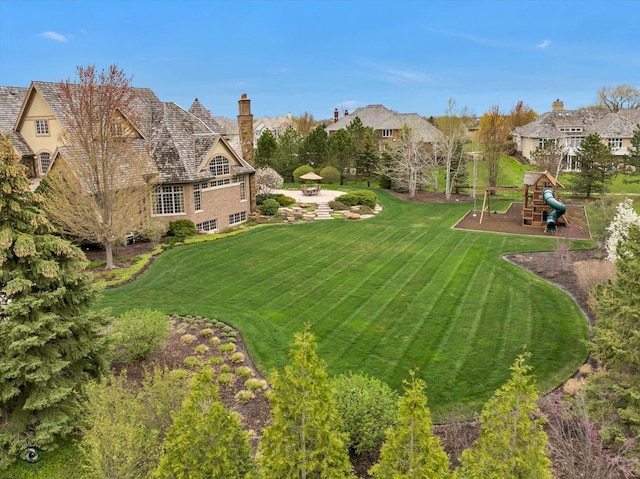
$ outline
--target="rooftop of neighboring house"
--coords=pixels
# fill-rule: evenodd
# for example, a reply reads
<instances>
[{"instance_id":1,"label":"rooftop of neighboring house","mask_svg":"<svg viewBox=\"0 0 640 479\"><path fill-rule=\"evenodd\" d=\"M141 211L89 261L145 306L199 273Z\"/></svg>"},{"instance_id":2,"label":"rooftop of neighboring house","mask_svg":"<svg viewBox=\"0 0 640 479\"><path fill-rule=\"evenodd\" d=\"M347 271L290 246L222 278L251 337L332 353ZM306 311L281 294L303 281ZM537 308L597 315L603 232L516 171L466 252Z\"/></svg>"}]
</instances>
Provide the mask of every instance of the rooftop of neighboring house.
<instances>
[{"instance_id":1,"label":"rooftop of neighboring house","mask_svg":"<svg viewBox=\"0 0 640 479\"><path fill-rule=\"evenodd\" d=\"M29 89L26 87L10 87L0 86L0 133L7 135L18 153L23 156L29 156L30 150L22 137L17 132L13 131L15 124Z\"/></svg>"},{"instance_id":2,"label":"rooftop of neighboring house","mask_svg":"<svg viewBox=\"0 0 640 479\"><path fill-rule=\"evenodd\" d=\"M401 130L405 124L415 133L425 141L430 142L434 141L439 133L438 129L434 126L425 118L415 113L400 113L390 110L382 105L369 105L369 106L357 109L350 113L345 115L327 127L326 131L330 133L347 127L355 117L359 117L364 127L371 127L377 130Z\"/></svg>"},{"instance_id":3,"label":"rooftop of neighboring house","mask_svg":"<svg viewBox=\"0 0 640 479\"><path fill-rule=\"evenodd\" d=\"M554 109L539 116L532 123L516 128L514 133L518 136L522 137L550 139L571 136L585 136L595 132L603 138L629 138L638 127L640 120L640 110L621 110L615 113L605 109L591 109L565 110L561 107L555 107ZM553 104L561 103L558 101Z\"/></svg>"}]
</instances>

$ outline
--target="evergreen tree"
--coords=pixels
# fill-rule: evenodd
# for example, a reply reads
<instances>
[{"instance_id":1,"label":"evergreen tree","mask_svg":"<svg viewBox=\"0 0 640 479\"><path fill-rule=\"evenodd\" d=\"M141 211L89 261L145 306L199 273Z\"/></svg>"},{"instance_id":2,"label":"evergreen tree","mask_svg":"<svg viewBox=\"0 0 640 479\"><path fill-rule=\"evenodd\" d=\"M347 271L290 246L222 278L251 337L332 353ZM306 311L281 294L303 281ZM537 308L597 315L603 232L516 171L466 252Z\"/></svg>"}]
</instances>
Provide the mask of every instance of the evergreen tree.
<instances>
[{"instance_id":1,"label":"evergreen tree","mask_svg":"<svg viewBox=\"0 0 640 479\"><path fill-rule=\"evenodd\" d=\"M387 440L382 447L379 461L369 472L373 478L404 479L446 479L452 477L448 456L442 446L438 437L433 434L433 427L430 411L427 405L426 385L423 380L415 378L415 371L410 371L411 381L404 381L404 394L399 401L398 424L387 431Z\"/></svg>"},{"instance_id":2,"label":"evergreen tree","mask_svg":"<svg viewBox=\"0 0 640 479\"><path fill-rule=\"evenodd\" d=\"M266 479L296 478L307 479L315 478L330 479L343 479L350 476L351 470L347 449L347 436L339 432L339 420L324 364L316 355L316 343L307 325L303 333L295 335L295 348L290 351L291 364L285 367L282 373L275 372L271 378L273 393L270 399L272 408L270 425L264 429L259 447L261 471Z\"/></svg>"},{"instance_id":3,"label":"evergreen tree","mask_svg":"<svg viewBox=\"0 0 640 479\"><path fill-rule=\"evenodd\" d=\"M236 413L227 411L219 399L217 385L211 368L204 368L196 374L192 389L182 407L175 416L174 422L168 431L164 444L164 453L154 477L164 479L197 479L222 478L229 479L250 477L255 470L249 442L249 433L243 430L242 425Z\"/></svg>"},{"instance_id":4,"label":"evergreen tree","mask_svg":"<svg viewBox=\"0 0 640 479\"><path fill-rule=\"evenodd\" d=\"M263 131L257 142L257 147L255 153L255 161L257 167L265 167L269 166L273 167L273 161L278 144L276 139L272 131L267 129Z\"/></svg>"},{"instance_id":5,"label":"evergreen tree","mask_svg":"<svg viewBox=\"0 0 640 479\"><path fill-rule=\"evenodd\" d=\"M579 171L575 172L573 177L572 186L575 191L590 198L592 193L605 193L614 173L614 165L610 147L604 144L601 138L596 132L587 136L582 142L577 152L576 158L576 162L579 166Z\"/></svg>"},{"instance_id":6,"label":"evergreen tree","mask_svg":"<svg viewBox=\"0 0 640 479\"><path fill-rule=\"evenodd\" d=\"M536 402L538 397L535 383L528 374L532 367L525 364L525 358L531 354L525 353L519 356L511 367L512 373L510 380L495 393L485 406L481 414L480 434L474 448L463 451L460 459L461 465L458 472L459 479L552 479L551 462L546 452L548 441Z\"/></svg>"},{"instance_id":7,"label":"evergreen tree","mask_svg":"<svg viewBox=\"0 0 640 479\"><path fill-rule=\"evenodd\" d=\"M88 310L99 294L89 273L84 271L87 261L81 250L53 234L51 225L39 209L40 197L30 191L25 169L7 139L2 137L0 141L0 421L0 467L8 465L25 447L54 448L55 441L73 430L84 385L90 377L99 375L104 369L103 354L106 350L106 338L100 333L106 325L105 318Z\"/></svg>"},{"instance_id":8,"label":"evergreen tree","mask_svg":"<svg viewBox=\"0 0 640 479\"><path fill-rule=\"evenodd\" d=\"M610 281L597 287L595 292L597 321L593 331L593 352L605 367L608 372L608 377L602 379L595 399L607 397L609 403L613 404L618 417L615 421L625 434L637 435L640 431L640 226L635 223L630 225L626 241L618 242L617 257L615 262L616 274L615 281Z\"/></svg>"},{"instance_id":9,"label":"evergreen tree","mask_svg":"<svg viewBox=\"0 0 640 479\"><path fill-rule=\"evenodd\" d=\"M353 164L356 149L354 136L346 129L339 129L329 137L327 142L328 154L328 159L327 164L336 167L340 173L340 184L343 185L345 177L349 172Z\"/></svg>"},{"instance_id":10,"label":"evergreen tree","mask_svg":"<svg viewBox=\"0 0 640 479\"><path fill-rule=\"evenodd\" d=\"M299 155L302 138L298 132L292 127L288 127L278 138L277 149L275 150L271 166L282 176L285 182L289 182L293 180L293 171L299 166L303 164Z\"/></svg>"},{"instance_id":11,"label":"evergreen tree","mask_svg":"<svg viewBox=\"0 0 640 479\"><path fill-rule=\"evenodd\" d=\"M325 164L327 155L327 144L328 136L324 128L320 125L311 131L309 135L305 137L300 146L300 156L302 161L316 168L317 168Z\"/></svg>"}]
</instances>

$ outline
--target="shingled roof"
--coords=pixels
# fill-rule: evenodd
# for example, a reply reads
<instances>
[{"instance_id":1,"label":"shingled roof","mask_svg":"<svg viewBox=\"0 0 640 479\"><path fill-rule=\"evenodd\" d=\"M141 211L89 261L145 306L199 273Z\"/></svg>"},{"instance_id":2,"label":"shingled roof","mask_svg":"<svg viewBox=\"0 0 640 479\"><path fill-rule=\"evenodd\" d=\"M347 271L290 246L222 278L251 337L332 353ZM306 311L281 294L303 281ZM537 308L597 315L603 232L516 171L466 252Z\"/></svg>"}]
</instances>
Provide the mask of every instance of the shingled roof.
<instances>
[{"instance_id":1,"label":"shingled roof","mask_svg":"<svg viewBox=\"0 0 640 479\"><path fill-rule=\"evenodd\" d=\"M8 135L9 139L19 154L24 157L33 155L33 153L20 134L13 130L17 118L20 112L29 89L25 87L8 87L0 86L0 134Z\"/></svg>"},{"instance_id":2,"label":"shingled roof","mask_svg":"<svg viewBox=\"0 0 640 479\"><path fill-rule=\"evenodd\" d=\"M537 117L533 122L515 129L515 134L522 137L547 139L554 138L561 138L569 136L581 136L596 133L603 138L630 138L640 121L640 110L622 110L618 112L598 109L569 110L564 110L547 112ZM578 127L581 131L561 131Z\"/></svg>"},{"instance_id":3,"label":"shingled roof","mask_svg":"<svg viewBox=\"0 0 640 479\"><path fill-rule=\"evenodd\" d=\"M431 143L435 142L440 134L438 129L430 123L423 117L415 113L403 114L390 110L382 105L370 105L363 108L359 108L328 126L325 130L329 133L346 128L352 121L355 117L359 117L364 127L371 127L377 130L401 130L405 124L421 139L426 142Z\"/></svg>"}]
</instances>

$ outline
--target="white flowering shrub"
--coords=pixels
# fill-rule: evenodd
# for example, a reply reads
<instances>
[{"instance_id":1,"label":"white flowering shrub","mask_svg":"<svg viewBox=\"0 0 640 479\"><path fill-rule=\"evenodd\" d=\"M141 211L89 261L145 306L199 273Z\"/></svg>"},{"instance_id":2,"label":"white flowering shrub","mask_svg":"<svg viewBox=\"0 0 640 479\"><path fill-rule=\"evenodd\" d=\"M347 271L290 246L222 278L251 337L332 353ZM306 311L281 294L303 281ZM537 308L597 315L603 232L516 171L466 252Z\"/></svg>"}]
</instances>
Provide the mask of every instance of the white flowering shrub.
<instances>
[{"instance_id":1,"label":"white flowering shrub","mask_svg":"<svg viewBox=\"0 0 640 479\"><path fill-rule=\"evenodd\" d=\"M272 190L282 188L284 181L281 175L276 172L272 167L263 167L256 170L255 176L259 194L268 195L270 194Z\"/></svg>"},{"instance_id":2,"label":"white flowering shrub","mask_svg":"<svg viewBox=\"0 0 640 479\"><path fill-rule=\"evenodd\" d=\"M608 259L614 263L617 258L617 248L619 243L627 240L629 228L631 224L636 224L640 225L640 217L632 207L632 199L626 199L617 205L615 217L606 229L608 234L605 245Z\"/></svg>"}]
</instances>

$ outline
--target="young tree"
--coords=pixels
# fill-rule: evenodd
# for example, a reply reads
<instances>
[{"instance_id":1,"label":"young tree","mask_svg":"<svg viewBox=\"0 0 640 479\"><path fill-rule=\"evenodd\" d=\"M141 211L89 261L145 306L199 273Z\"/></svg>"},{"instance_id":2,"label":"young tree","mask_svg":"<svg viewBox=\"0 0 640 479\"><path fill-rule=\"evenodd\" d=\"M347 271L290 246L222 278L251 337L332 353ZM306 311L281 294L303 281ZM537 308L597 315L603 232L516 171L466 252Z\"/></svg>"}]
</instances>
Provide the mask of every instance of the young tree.
<instances>
[{"instance_id":1,"label":"young tree","mask_svg":"<svg viewBox=\"0 0 640 479\"><path fill-rule=\"evenodd\" d=\"M303 140L300 149L300 156L304 162L315 167L318 167L325 164L327 156L327 146L328 136L324 128L320 125L313 129Z\"/></svg>"},{"instance_id":2,"label":"young tree","mask_svg":"<svg viewBox=\"0 0 640 479\"><path fill-rule=\"evenodd\" d=\"M87 263L82 251L52 233L52 227L39 208L40 196L30 191L25 169L6 137L0 137L0 424L0 468L10 464L27 446L45 449L53 447L56 440L69 434L75 426L84 387L90 377L99 375L105 368L106 339L102 332L108 322L103 316L89 311L99 294L90 274L84 270Z\"/></svg>"},{"instance_id":3,"label":"young tree","mask_svg":"<svg viewBox=\"0 0 640 479\"><path fill-rule=\"evenodd\" d=\"M271 165L283 178L286 181L292 181L293 177L293 171L302 164L299 153L302 138L298 132L292 127L288 127L278 138L278 145L273 158Z\"/></svg>"},{"instance_id":4,"label":"young tree","mask_svg":"<svg viewBox=\"0 0 640 479\"><path fill-rule=\"evenodd\" d=\"M272 131L267 129L262 133L257 142L257 146L255 154L256 167L262 167L273 166L274 158L278 145L277 140L273 134Z\"/></svg>"},{"instance_id":5,"label":"young tree","mask_svg":"<svg viewBox=\"0 0 640 479\"><path fill-rule=\"evenodd\" d=\"M164 445L164 451L158 467L153 477L160 479L196 479L221 478L238 479L248 477L255 469L248 432L244 431L237 413L227 411L219 399L218 390L212 369L207 367L198 372L194 379L192 388L183 406L175 415L174 421L167 433Z\"/></svg>"},{"instance_id":6,"label":"young tree","mask_svg":"<svg viewBox=\"0 0 640 479\"><path fill-rule=\"evenodd\" d=\"M368 471L373 478L390 479L410 479L414 478L435 479L446 479L452 477L450 469L449 459L440 442L439 438L434 435L430 411L427 405L426 385L423 380L415 378L415 371L410 371L411 381L404 381L404 394L399 401L398 424L387 431L387 439L381 450L379 462Z\"/></svg>"},{"instance_id":7,"label":"young tree","mask_svg":"<svg viewBox=\"0 0 640 479\"><path fill-rule=\"evenodd\" d=\"M414 198L418 188L428 184L428 175L427 168L430 158L433 156L429 150L428 146L418 139L406 124L401 131L397 141L389 152L388 162L384 166L384 175L388 177L392 180L394 187L408 191L410 197Z\"/></svg>"},{"instance_id":8,"label":"young tree","mask_svg":"<svg viewBox=\"0 0 640 479\"><path fill-rule=\"evenodd\" d=\"M466 127L463 120L467 116L466 109L458 110L454 99L450 98L447 109L444 116L438 118L437 123L438 128L441 134L436 150L437 155L443 158L446 170L445 177L445 196L448 201L455 185L459 185L458 181L458 177L465 174L464 139L466 132Z\"/></svg>"},{"instance_id":9,"label":"young tree","mask_svg":"<svg viewBox=\"0 0 640 479\"><path fill-rule=\"evenodd\" d=\"M346 129L338 129L333 135L329 136L327 143L328 151L328 164L337 168L340 173L340 185L344 184L345 176L348 176L352 166L353 166L356 149L355 140L352 134Z\"/></svg>"},{"instance_id":10,"label":"young tree","mask_svg":"<svg viewBox=\"0 0 640 479\"><path fill-rule=\"evenodd\" d=\"M497 391L484 407L480 417L481 423L479 437L474 447L463 451L460 459L461 465L458 471L459 479L498 479L507 478L552 479L551 462L547 454L548 441L536 402L538 397L535 383L528 374L532 368L524 363L530 353L520 354L511 368L512 372L510 380Z\"/></svg>"},{"instance_id":11,"label":"young tree","mask_svg":"<svg viewBox=\"0 0 640 479\"><path fill-rule=\"evenodd\" d=\"M148 201L155 186L156 174L146 141L139 134L140 122L134 107L136 95L123 71L114 66L98 74L93 66L77 67L78 83L67 80L59 85L58 97L63 114L64 131L60 139L62 143L60 156L46 180L44 208L58 230L62 233L101 244L106 248L106 268L113 268L113 247L129 233L142 225L149 216L143 205Z\"/></svg>"},{"instance_id":12,"label":"young tree","mask_svg":"<svg viewBox=\"0 0 640 479\"><path fill-rule=\"evenodd\" d=\"M531 159L532 163L541 169L548 171L555 175L556 179L559 176L562 164L564 158L565 150L560 140L545 140L542 147L538 146L531 154Z\"/></svg>"},{"instance_id":13,"label":"young tree","mask_svg":"<svg viewBox=\"0 0 640 479\"><path fill-rule=\"evenodd\" d=\"M623 84L616 87L602 87L598 92L598 99L599 103L607 108L612 112L616 112L622 109L640 109L640 90L628 84Z\"/></svg>"},{"instance_id":14,"label":"young tree","mask_svg":"<svg viewBox=\"0 0 640 479\"><path fill-rule=\"evenodd\" d=\"M283 179L272 167L260 167L256 169L255 179L258 186L258 190L259 194L266 195L270 194L273 189L280 189L283 185Z\"/></svg>"},{"instance_id":15,"label":"young tree","mask_svg":"<svg viewBox=\"0 0 640 479\"><path fill-rule=\"evenodd\" d=\"M611 182L614 172L614 161L612 156L610 147L602 142L602 138L596 133L588 135L582 142L577 151L576 162L579 166L579 171L575 172L572 183L573 189L577 192L583 194L589 199L592 193L604 193L607 189L607 185Z\"/></svg>"},{"instance_id":16,"label":"young tree","mask_svg":"<svg viewBox=\"0 0 640 479\"><path fill-rule=\"evenodd\" d=\"M489 186L494 187L498 185L499 171L500 162L503 150L503 145L507 137L509 131L505 117L501 113L498 106L494 105L488 113L486 113L481 117L479 127L479 138L484 150L484 158L488 173L488 178Z\"/></svg>"},{"instance_id":17,"label":"young tree","mask_svg":"<svg viewBox=\"0 0 640 479\"><path fill-rule=\"evenodd\" d=\"M285 367L282 373L274 372L270 382L273 388L273 393L270 399L272 408L270 425L265 428L259 446L259 461L264 478L345 478L351 476L351 467L346 447L347 439L345 434L339 432L339 420L324 364L317 356L315 339L307 324L303 333L296 334L295 339L296 348L291 350L290 355L291 364Z\"/></svg>"},{"instance_id":18,"label":"young tree","mask_svg":"<svg viewBox=\"0 0 640 479\"><path fill-rule=\"evenodd\" d=\"M599 395L616 398L611 401L618 415L617 421L628 434L633 436L640 434L640 225L634 223L629 226L627 240L618 243L615 281L609 281L605 284L597 286L595 292L597 321L593 331L592 349L594 355L606 369L611 380L607 386L601 388Z\"/></svg>"}]
</instances>

